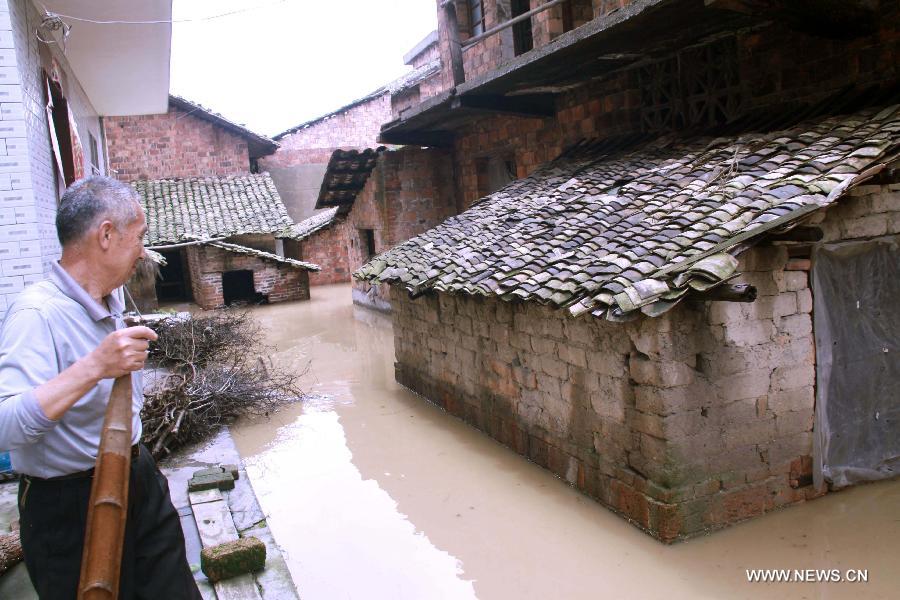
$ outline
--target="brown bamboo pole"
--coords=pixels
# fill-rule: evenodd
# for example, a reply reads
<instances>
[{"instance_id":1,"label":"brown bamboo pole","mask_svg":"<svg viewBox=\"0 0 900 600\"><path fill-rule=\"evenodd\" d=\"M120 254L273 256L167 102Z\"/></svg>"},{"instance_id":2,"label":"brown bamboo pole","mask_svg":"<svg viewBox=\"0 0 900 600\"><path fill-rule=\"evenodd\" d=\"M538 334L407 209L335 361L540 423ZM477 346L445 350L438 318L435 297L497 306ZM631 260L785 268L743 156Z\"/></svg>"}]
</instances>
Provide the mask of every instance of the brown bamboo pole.
<instances>
[{"instance_id":1,"label":"brown bamboo pole","mask_svg":"<svg viewBox=\"0 0 900 600\"><path fill-rule=\"evenodd\" d=\"M127 514L130 471L132 427L132 380L130 373L115 380L106 410L93 480L89 505L78 595L78 600L115 600L118 595L122 551Z\"/></svg>"}]
</instances>

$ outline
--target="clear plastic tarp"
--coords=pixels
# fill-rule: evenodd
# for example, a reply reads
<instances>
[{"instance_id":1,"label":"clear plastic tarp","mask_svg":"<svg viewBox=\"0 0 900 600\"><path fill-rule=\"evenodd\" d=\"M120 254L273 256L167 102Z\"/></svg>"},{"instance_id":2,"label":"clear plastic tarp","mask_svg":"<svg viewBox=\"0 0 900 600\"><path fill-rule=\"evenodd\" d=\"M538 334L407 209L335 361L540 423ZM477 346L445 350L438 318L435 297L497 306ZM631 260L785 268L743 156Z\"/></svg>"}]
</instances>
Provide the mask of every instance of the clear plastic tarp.
<instances>
[{"instance_id":1,"label":"clear plastic tarp","mask_svg":"<svg viewBox=\"0 0 900 600\"><path fill-rule=\"evenodd\" d=\"M822 245L814 251L812 276L817 372L814 448L814 482L820 490L825 480L835 489L861 482L889 478L900 474L900 236L875 240Z\"/></svg>"}]
</instances>

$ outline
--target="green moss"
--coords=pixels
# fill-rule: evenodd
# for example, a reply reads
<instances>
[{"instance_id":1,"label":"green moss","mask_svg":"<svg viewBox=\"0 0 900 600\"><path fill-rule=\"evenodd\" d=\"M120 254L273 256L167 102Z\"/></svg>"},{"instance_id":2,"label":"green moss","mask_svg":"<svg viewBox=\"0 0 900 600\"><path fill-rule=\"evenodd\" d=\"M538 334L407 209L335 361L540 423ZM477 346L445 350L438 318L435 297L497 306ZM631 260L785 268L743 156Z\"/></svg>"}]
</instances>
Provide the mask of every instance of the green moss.
<instances>
[{"instance_id":1,"label":"green moss","mask_svg":"<svg viewBox=\"0 0 900 600\"><path fill-rule=\"evenodd\" d=\"M245 537L240 539L206 548L201 551L201 569L210 581L214 582L251 572L263 569L265 565L266 553L265 544L256 537Z\"/></svg>"}]
</instances>

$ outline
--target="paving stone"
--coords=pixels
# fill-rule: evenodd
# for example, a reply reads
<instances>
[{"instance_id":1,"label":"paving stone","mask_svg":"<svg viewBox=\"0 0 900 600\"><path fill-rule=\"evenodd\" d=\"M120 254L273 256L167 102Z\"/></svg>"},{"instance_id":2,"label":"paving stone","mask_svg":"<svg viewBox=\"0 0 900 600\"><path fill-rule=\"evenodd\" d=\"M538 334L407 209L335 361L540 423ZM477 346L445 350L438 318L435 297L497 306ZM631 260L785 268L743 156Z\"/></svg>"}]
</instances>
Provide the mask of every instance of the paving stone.
<instances>
[{"instance_id":1,"label":"paving stone","mask_svg":"<svg viewBox=\"0 0 900 600\"><path fill-rule=\"evenodd\" d=\"M243 574L264 569L266 556L266 546L260 539L250 536L204 548L201 552L201 568L203 572L211 581L216 582Z\"/></svg>"}]
</instances>

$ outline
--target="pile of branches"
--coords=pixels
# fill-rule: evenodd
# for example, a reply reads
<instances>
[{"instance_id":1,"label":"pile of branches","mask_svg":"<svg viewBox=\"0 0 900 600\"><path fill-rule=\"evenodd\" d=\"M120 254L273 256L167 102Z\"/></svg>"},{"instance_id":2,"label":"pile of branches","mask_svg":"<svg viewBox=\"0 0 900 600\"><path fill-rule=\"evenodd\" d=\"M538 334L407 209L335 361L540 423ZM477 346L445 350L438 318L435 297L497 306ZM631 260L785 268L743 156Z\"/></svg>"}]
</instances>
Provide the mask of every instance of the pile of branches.
<instances>
[{"instance_id":1,"label":"pile of branches","mask_svg":"<svg viewBox=\"0 0 900 600\"><path fill-rule=\"evenodd\" d=\"M146 371L145 400L141 415L143 426L142 441L157 459L183 445L204 439L241 415L267 415L283 403L301 398L302 394L297 382L302 373L287 372L274 367L267 357L273 348L263 343L264 331L247 311L224 310L191 318L168 318L151 325L160 337L151 345L149 367Z\"/></svg>"}]
</instances>

